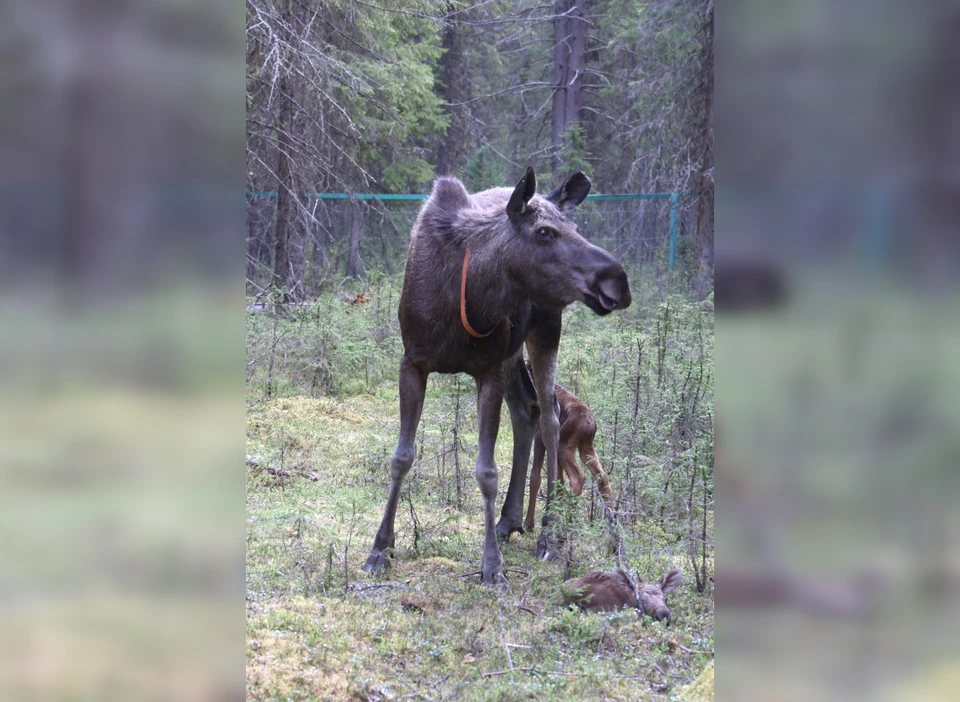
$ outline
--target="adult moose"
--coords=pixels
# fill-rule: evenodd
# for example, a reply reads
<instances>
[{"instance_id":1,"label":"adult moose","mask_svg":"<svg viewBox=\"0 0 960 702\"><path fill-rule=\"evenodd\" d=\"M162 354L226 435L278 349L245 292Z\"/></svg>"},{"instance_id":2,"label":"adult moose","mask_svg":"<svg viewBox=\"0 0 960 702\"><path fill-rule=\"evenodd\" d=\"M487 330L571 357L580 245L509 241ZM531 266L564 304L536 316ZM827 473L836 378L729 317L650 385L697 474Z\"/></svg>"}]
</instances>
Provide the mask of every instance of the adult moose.
<instances>
[{"instance_id":1,"label":"adult moose","mask_svg":"<svg viewBox=\"0 0 960 702\"><path fill-rule=\"evenodd\" d=\"M548 472L547 507L553 495L556 472L559 423L554 411L539 412L539 407L553 407L555 374L563 308L579 299L599 316L630 305L631 295L625 270L609 253L582 238L568 215L588 196L590 181L578 172L546 197L537 195L535 171L530 166L515 188L495 188L470 195L458 178L439 177L413 226L398 313L405 352L400 363L400 437L391 462L391 480L384 515L364 570L377 573L389 565L389 554L394 546L394 522L401 485L414 460L416 432L421 415L427 378L431 372L470 374L477 384L479 444L476 475L483 501L485 535L480 579L487 584L503 582L503 563L497 539L522 530L522 502L531 445L537 418L546 449ZM494 525L498 475L493 453L505 394L514 432L513 472L499 525ZM537 555L548 556L556 550L549 529L551 518L545 515ZM522 348L525 343L531 362L533 386L524 366Z\"/></svg>"}]
</instances>

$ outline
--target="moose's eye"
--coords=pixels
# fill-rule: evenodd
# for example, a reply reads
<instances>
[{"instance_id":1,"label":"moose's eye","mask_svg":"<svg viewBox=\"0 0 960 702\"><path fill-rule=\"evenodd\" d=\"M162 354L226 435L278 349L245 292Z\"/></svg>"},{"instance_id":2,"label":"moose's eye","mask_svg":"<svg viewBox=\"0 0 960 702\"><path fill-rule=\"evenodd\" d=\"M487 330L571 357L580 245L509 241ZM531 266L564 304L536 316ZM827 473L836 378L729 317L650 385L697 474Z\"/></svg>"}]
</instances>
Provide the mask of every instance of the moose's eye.
<instances>
[{"instance_id":1,"label":"moose's eye","mask_svg":"<svg viewBox=\"0 0 960 702\"><path fill-rule=\"evenodd\" d=\"M555 237L556 233L553 229L546 227L542 227L537 230L536 234L539 241L546 242L552 241Z\"/></svg>"}]
</instances>

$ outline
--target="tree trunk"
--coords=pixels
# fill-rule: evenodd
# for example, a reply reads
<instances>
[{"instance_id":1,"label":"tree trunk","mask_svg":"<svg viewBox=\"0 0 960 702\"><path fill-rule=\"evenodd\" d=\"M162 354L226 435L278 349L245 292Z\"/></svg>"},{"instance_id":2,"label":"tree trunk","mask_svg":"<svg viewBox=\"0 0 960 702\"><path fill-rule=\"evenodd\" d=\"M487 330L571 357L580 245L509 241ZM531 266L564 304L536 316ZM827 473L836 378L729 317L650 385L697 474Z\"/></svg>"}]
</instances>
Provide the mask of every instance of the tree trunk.
<instances>
[{"instance_id":1,"label":"tree trunk","mask_svg":"<svg viewBox=\"0 0 960 702\"><path fill-rule=\"evenodd\" d=\"M698 208L698 223L696 235L696 288L700 297L705 295L712 276L714 257L714 149L713 126L714 81L713 76L714 12L712 2L706 18L704 42L701 54L702 79L701 84L704 108L702 127L703 158L696 188L699 195Z\"/></svg>"},{"instance_id":2,"label":"tree trunk","mask_svg":"<svg viewBox=\"0 0 960 702\"><path fill-rule=\"evenodd\" d=\"M941 284L955 281L960 262L960 242L957 237L960 202L957 174L960 161L960 76L956 69L960 55L960 10L944 11L936 32L931 38L928 57L918 69L923 72L914 79L919 86L917 104L925 106L914 114L911 125L919 139L919 186L916 240L911 247L920 260L915 262L927 283ZM885 228L891 227L888 210L878 217ZM883 196L882 191L872 207L882 207L889 194ZM886 247L882 242L878 248L880 252Z\"/></svg>"},{"instance_id":3,"label":"tree trunk","mask_svg":"<svg viewBox=\"0 0 960 702\"><path fill-rule=\"evenodd\" d=\"M295 192L292 180L292 172L290 154L290 132L292 121L292 104L289 98L287 75L282 75L278 83L280 108L277 126L278 140L277 183L277 202L275 231L274 286L287 291L283 296L283 302L290 301L291 279L291 270L289 252L289 232L292 224Z\"/></svg>"},{"instance_id":4,"label":"tree trunk","mask_svg":"<svg viewBox=\"0 0 960 702\"><path fill-rule=\"evenodd\" d=\"M452 107L452 104L461 100L458 80L458 76L462 55L459 23L453 18L443 32L442 47L445 51L441 61L441 95L445 103L444 109L449 118L449 125L438 149L437 168L437 175L446 175L452 173L454 158L463 142L463 127L460 107ZM454 11L454 6L450 3L447 7L447 13Z\"/></svg>"},{"instance_id":5,"label":"tree trunk","mask_svg":"<svg viewBox=\"0 0 960 702\"><path fill-rule=\"evenodd\" d=\"M708 287L712 278L714 259L714 189L712 180L701 174L699 191L698 212L698 223L696 235L696 258L697 271L696 284L699 297L704 297L708 292Z\"/></svg>"},{"instance_id":6,"label":"tree trunk","mask_svg":"<svg viewBox=\"0 0 960 702\"><path fill-rule=\"evenodd\" d=\"M567 23L569 35L569 54L567 82L569 86L565 94L566 130L575 123L579 121L582 104L582 89L585 64L586 38L586 0L572 0L572 11Z\"/></svg>"},{"instance_id":7,"label":"tree trunk","mask_svg":"<svg viewBox=\"0 0 960 702\"><path fill-rule=\"evenodd\" d=\"M554 152L553 161L554 175L558 176L563 161L559 152L562 147L564 135L579 118L579 113L582 106L582 81L585 64L586 32L586 0L557 0L555 8L554 31L554 91L552 101L552 120L551 139Z\"/></svg>"},{"instance_id":8,"label":"tree trunk","mask_svg":"<svg viewBox=\"0 0 960 702\"><path fill-rule=\"evenodd\" d=\"M321 277L323 270L326 266L327 229L330 225L330 215L328 211L328 206L321 200L315 212L316 220L313 239L314 244L313 259L312 261L315 279Z\"/></svg>"},{"instance_id":9,"label":"tree trunk","mask_svg":"<svg viewBox=\"0 0 960 702\"><path fill-rule=\"evenodd\" d=\"M360 205L355 203L351 210L352 214L351 235L345 277L356 277L359 272L359 253L361 230L360 222L361 216Z\"/></svg>"},{"instance_id":10,"label":"tree trunk","mask_svg":"<svg viewBox=\"0 0 960 702\"><path fill-rule=\"evenodd\" d=\"M303 241L299 233L295 217L300 204L293 158L293 130L295 126L294 111L294 95L299 93L296 72L291 68L296 57L290 53L286 58L287 63L277 82L279 109L276 125L278 144L278 155L276 176L277 200L275 235L274 286L286 290L282 301L287 302L302 295L302 281L304 269ZM281 33L287 46L294 46L300 41L293 27L303 25L303 18L295 14L293 0L287 0L283 12L285 23Z\"/></svg>"},{"instance_id":11,"label":"tree trunk","mask_svg":"<svg viewBox=\"0 0 960 702\"><path fill-rule=\"evenodd\" d=\"M100 177L95 158L99 140L96 130L96 106L98 98L94 81L79 74L66 89L65 110L69 117L66 121L67 133L61 169L64 197L63 218L60 230L64 238L61 253L61 273L71 289L86 292L88 284L95 279L97 237L101 229L97 226L96 217L95 189Z\"/></svg>"},{"instance_id":12,"label":"tree trunk","mask_svg":"<svg viewBox=\"0 0 960 702\"><path fill-rule=\"evenodd\" d=\"M637 223L633 255L634 259L634 263L637 268L642 267L644 250L646 243L646 235L645 226L647 219L646 213L648 204L648 200L639 200L638 205L636 221ZM644 192L641 180L641 185L640 192Z\"/></svg>"},{"instance_id":13,"label":"tree trunk","mask_svg":"<svg viewBox=\"0 0 960 702\"><path fill-rule=\"evenodd\" d=\"M551 141L554 150L553 167L555 174L560 168L561 163L558 151L562 142L562 135L566 128L565 116L568 64L567 39L567 26L568 22L566 14L570 0L557 0L555 10L553 60L554 68L552 106L552 118Z\"/></svg>"}]
</instances>

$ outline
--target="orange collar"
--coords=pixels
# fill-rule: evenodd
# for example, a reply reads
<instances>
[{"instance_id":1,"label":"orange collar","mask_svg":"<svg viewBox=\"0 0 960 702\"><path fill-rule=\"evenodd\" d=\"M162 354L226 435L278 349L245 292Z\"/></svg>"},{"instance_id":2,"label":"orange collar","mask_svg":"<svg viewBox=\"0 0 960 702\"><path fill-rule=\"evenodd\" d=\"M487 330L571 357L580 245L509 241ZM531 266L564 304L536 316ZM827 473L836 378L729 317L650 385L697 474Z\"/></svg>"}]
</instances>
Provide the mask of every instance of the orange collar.
<instances>
[{"instance_id":1,"label":"orange collar","mask_svg":"<svg viewBox=\"0 0 960 702\"><path fill-rule=\"evenodd\" d=\"M466 302L466 291L467 271L470 254L470 250L466 249L463 263L461 279L460 294L460 318L462 325L468 334L476 338L484 338L490 335L497 327L482 335L472 328L467 319L465 306Z\"/></svg>"}]
</instances>

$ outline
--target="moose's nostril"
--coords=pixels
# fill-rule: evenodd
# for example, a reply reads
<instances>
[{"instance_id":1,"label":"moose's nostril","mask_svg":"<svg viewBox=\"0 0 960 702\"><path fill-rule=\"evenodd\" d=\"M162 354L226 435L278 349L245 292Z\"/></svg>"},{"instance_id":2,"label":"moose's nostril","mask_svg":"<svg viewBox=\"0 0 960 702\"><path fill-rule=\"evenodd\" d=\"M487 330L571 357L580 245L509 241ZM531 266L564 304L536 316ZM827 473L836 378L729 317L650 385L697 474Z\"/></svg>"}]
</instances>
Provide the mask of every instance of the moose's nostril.
<instances>
[{"instance_id":1,"label":"moose's nostril","mask_svg":"<svg viewBox=\"0 0 960 702\"><path fill-rule=\"evenodd\" d=\"M610 310L614 309L616 307L617 301L614 297L608 295L601 289L599 292L599 299L601 304L605 309Z\"/></svg>"},{"instance_id":2,"label":"moose's nostril","mask_svg":"<svg viewBox=\"0 0 960 702\"><path fill-rule=\"evenodd\" d=\"M597 297L604 301L611 301L614 305L609 309L624 309L630 306L631 298L627 277L621 266L617 265L616 268L609 269L597 277L596 285Z\"/></svg>"},{"instance_id":3,"label":"moose's nostril","mask_svg":"<svg viewBox=\"0 0 960 702\"><path fill-rule=\"evenodd\" d=\"M607 278L602 280L599 286L599 289L601 300L605 302L609 301L615 304L619 298L620 294L620 287L617 281L611 278Z\"/></svg>"}]
</instances>

